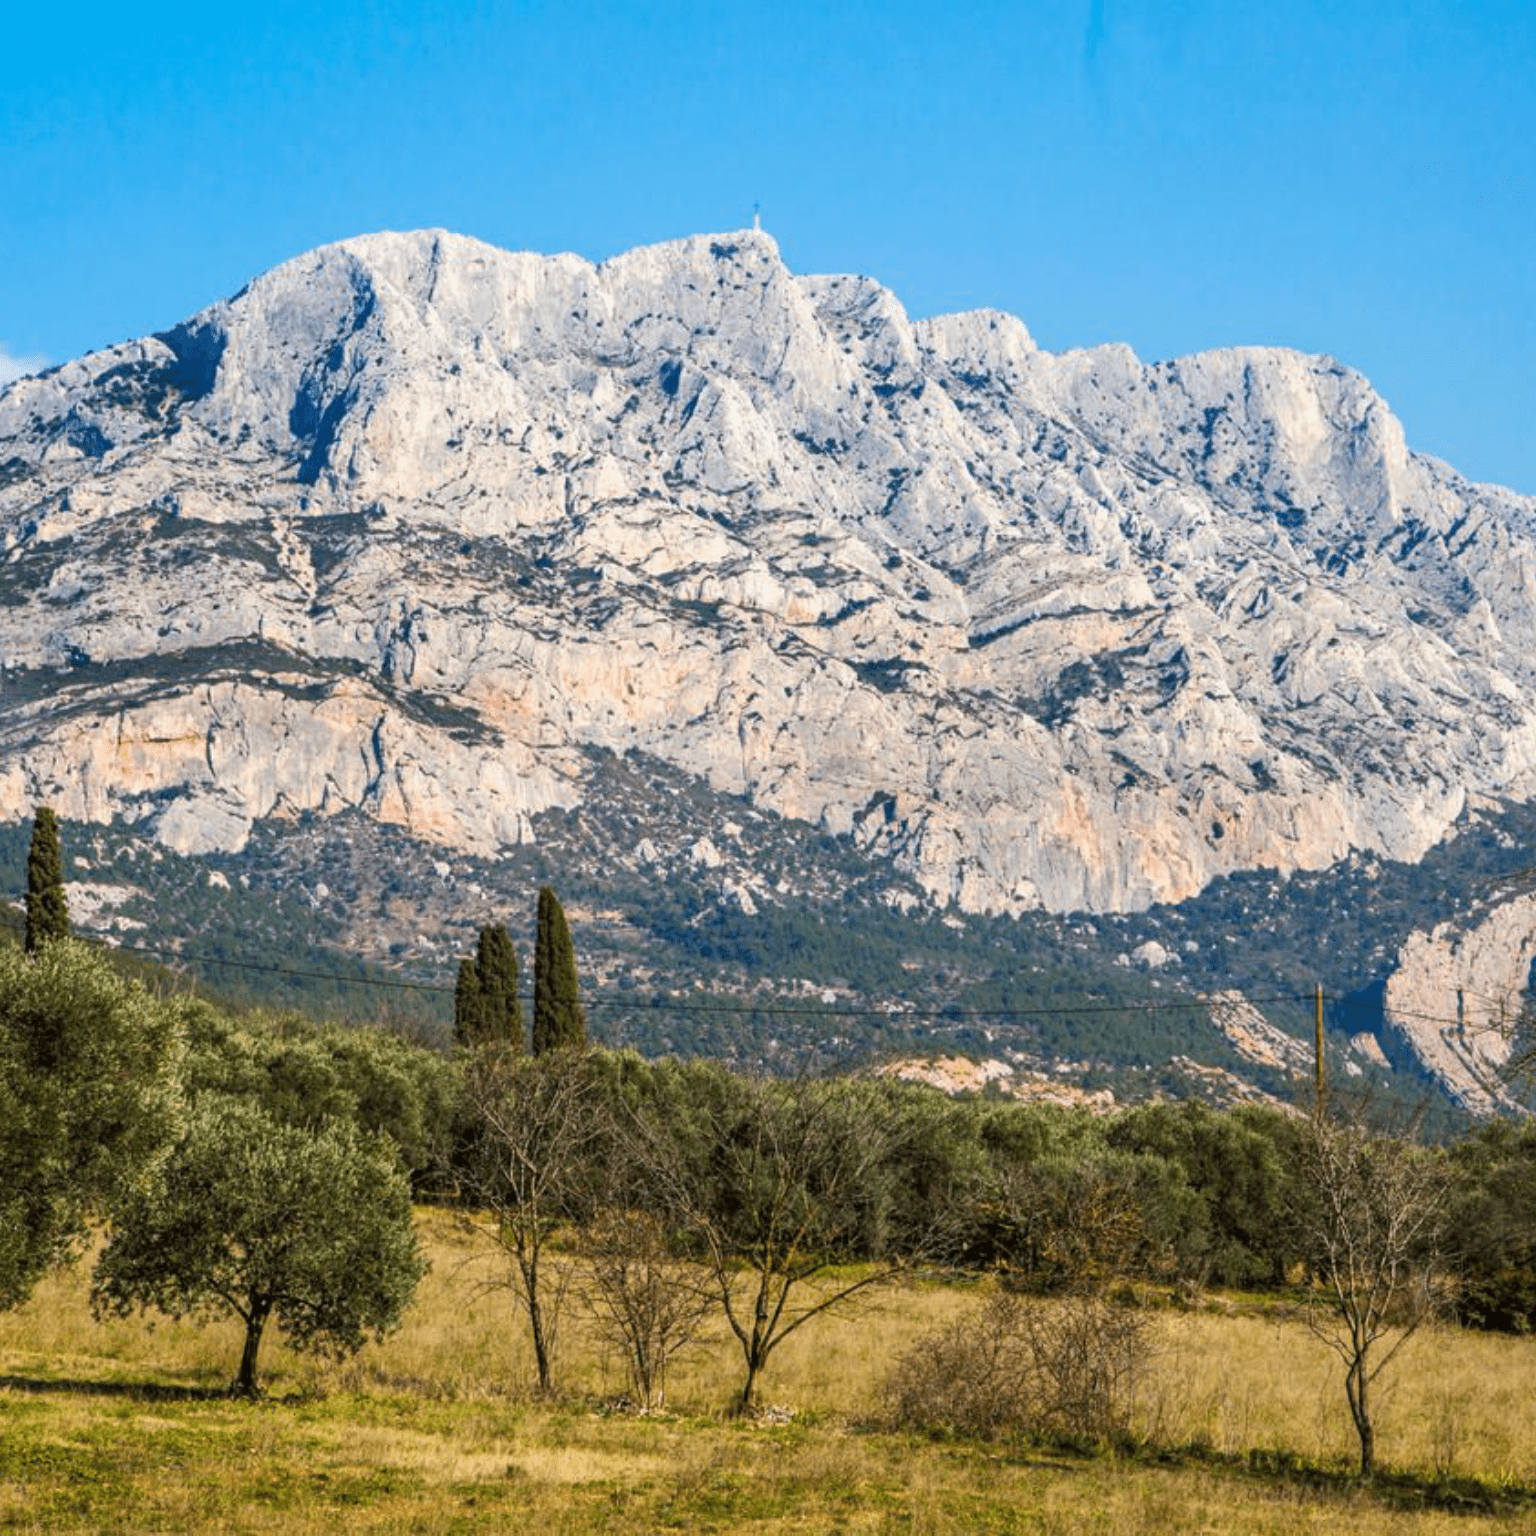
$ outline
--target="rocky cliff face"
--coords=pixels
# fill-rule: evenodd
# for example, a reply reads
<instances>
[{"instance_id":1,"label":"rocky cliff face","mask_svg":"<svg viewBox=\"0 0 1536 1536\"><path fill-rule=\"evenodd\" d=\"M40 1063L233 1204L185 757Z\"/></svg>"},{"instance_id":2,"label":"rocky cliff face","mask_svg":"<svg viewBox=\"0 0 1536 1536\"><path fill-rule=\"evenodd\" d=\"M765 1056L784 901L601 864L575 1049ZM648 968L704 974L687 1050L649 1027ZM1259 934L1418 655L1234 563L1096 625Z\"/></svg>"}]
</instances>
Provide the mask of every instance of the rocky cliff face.
<instances>
[{"instance_id":1,"label":"rocky cliff face","mask_svg":"<svg viewBox=\"0 0 1536 1536\"><path fill-rule=\"evenodd\" d=\"M1383 992L1383 1035L1395 1055L1438 1082L1454 1102L1479 1115L1517 1108L1521 1100L1504 1073L1514 1048L1517 1022L1527 1009L1527 993L1536 959L1536 896L1526 894L1501 902L1469 924L1442 923L1429 932L1413 933L1401 948Z\"/></svg>"},{"instance_id":2,"label":"rocky cliff face","mask_svg":"<svg viewBox=\"0 0 1536 1536\"><path fill-rule=\"evenodd\" d=\"M640 749L772 811L852 836L967 910L1130 910L1192 894L1224 871L1325 867L1353 848L1414 859L1441 837L1471 793L1528 800L1536 791L1536 505L1416 454L1365 379L1327 358L1234 349L1149 366L1118 346L1053 356L1014 317L986 312L915 321L873 280L790 274L768 236L749 231L641 249L602 264L505 252L447 233L371 235L303 255L172 330L80 359L0 392L0 816L48 799L69 817L136 819L180 851L238 848L258 819L361 807L428 840L486 850L528 837L531 815L584 801L583 748Z\"/></svg>"}]
</instances>

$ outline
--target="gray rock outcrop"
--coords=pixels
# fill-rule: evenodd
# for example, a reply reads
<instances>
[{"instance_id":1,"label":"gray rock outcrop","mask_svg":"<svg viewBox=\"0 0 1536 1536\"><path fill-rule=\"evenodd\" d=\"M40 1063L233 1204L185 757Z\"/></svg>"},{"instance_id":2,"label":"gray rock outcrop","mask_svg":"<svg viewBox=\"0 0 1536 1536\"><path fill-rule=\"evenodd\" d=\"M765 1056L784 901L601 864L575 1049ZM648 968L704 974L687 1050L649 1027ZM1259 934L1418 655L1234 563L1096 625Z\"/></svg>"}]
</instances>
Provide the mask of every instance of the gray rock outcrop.
<instances>
[{"instance_id":1,"label":"gray rock outcrop","mask_svg":"<svg viewBox=\"0 0 1536 1536\"><path fill-rule=\"evenodd\" d=\"M1392 1054L1406 1054L1418 1068L1437 1080L1453 1100L1480 1116L1517 1107L1519 1101L1504 1073L1516 1042L1517 1023L1529 1007L1528 991L1536 958L1536 895L1521 895L1496 905L1471 926L1443 922L1430 931L1413 934L1401 948L1383 993L1383 1035Z\"/></svg>"}]
</instances>

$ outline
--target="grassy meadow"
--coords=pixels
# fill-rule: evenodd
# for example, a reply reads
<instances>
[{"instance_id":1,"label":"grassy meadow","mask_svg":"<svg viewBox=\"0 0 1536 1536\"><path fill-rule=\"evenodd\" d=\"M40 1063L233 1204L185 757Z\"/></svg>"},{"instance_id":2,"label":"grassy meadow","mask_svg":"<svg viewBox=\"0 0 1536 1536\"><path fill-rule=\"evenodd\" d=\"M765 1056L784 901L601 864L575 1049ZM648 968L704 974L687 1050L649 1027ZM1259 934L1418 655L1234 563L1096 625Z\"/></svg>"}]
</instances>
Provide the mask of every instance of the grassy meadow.
<instances>
[{"instance_id":1,"label":"grassy meadow","mask_svg":"<svg viewBox=\"0 0 1536 1536\"><path fill-rule=\"evenodd\" d=\"M25 1308L0 1316L0 1529L16 1531L469 1531L1060 1532L1536 1531L1535 1340L1437 1329L1411 1341L1381 1398L1378 1441L1386 1474L1368 1490L1349 1477L1353 1446L1337 1364L1297 1319L1238 1300L1159 1314L1157 1354L1141 1411L1146 1450L1102 1455L936 1439L882 1425L879 1385L892 1360L925 1334L979 1303L975 1287L926 1283L884 1293L854 1314L815 1320L771 1359L757 1422L729 1416L740 1363L734 1340L714 1339L672 1370L666 1414L638 1418L614 1407L624 1375L573 1310L562 1325L560 1399L537 1400L525 1332L479 1238L446 1213L419 1216L433 1266L399 1334L340 1365L291 1354L274 1335L263 1350L266 1401L249 1405L222 1395L239 1359L238 1328L156 1320L92 1321L84 1267L48 1279Z\"/></svg>"}]
</instances>

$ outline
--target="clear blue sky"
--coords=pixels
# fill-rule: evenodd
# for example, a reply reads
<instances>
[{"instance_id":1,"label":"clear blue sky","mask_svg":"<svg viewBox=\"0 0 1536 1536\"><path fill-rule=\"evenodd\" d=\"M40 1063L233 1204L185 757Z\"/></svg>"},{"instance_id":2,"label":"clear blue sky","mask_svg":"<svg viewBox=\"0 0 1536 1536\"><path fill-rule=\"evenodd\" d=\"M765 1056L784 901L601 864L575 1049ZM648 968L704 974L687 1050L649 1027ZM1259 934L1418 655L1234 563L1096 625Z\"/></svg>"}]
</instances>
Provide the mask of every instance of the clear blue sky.
<instances>
[{"instance_id":1,"label":"clear blue sky","mask_svg":"<svg viewBox=\"0 0 1536 1536\"><path fill-rule=\"evenodd\" d=\"M1404 420L1410 441L1470 473L1536 494L1536 4L1341 0L1062 0L1058 3L821 3L408 4L393 0L268 0L228 9L202 3L28 5L7 6L0 97L0 344L8 357L56 359L169 325L282 259L325 241L383 227L445 226L504 246L605 256L639 243L748 224L755 201L794 270L869 272L918 315L989 304L1016 312L1053 349L1119 338L1150 359L1227 343L1273 343L1332 353L1368 373Z\"/></svg>"}]
</instances>

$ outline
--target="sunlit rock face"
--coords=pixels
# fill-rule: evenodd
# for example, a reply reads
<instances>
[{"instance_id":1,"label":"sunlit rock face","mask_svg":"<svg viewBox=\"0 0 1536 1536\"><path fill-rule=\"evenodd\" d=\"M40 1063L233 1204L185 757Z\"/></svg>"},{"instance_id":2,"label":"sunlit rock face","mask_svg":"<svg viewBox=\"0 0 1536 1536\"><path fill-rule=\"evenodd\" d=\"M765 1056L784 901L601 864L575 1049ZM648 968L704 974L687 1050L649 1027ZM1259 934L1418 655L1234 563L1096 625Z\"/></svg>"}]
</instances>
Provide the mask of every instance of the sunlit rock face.
<instances>
[{"instance_id":1,"label":"sunlit rock face","mask_svg":"<svg viewBox=\"0 0 1536 1536\"><path fill-rule=\"evenodd\" d=\"M1512 1081L1508 1070L1516 1052L1528 1048L1528 993L1536 958L1536 895L1520 894L1493 906L1471 922L1443 922L1427 932L1412 933L1401 948L1383 989L1383 1033L1397 1056L1440 1084L1453 1101L1478 1115L1519 1108L1526 1081Z\"/></svg>"},{"instance_id":2,"label":"sunlit rock face","mask_svg":"<svg viewBox=\"0 0 1536 1536\"><path fill-rule=\"evenodd\" d=\"M527 837L538 810L583 803L582 748L643 749L770 809L858 839L966 910L1128 910L1188 896L1223 871L1324 867L1354 848L1412 860L1443 836L1470 793L1530 799L1536 785L1536 505L1408 450L1396 419L1363 378L1328 358L1243 348L1146 365L1121 346L1051 355L1012 316L983 312L915 321L872 279L792 275L765 233L700 236L603 262L515 253L431 231L362 237L300 256L169 332L93 354L0 393L0 816L48 799L66 816L136 818L183 851L238 847L258 819L363 807L432 841L488 849Z\"/></svg>"}]
</instances>

